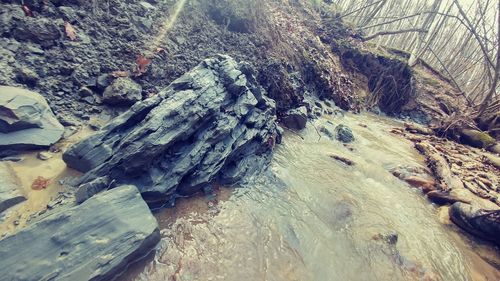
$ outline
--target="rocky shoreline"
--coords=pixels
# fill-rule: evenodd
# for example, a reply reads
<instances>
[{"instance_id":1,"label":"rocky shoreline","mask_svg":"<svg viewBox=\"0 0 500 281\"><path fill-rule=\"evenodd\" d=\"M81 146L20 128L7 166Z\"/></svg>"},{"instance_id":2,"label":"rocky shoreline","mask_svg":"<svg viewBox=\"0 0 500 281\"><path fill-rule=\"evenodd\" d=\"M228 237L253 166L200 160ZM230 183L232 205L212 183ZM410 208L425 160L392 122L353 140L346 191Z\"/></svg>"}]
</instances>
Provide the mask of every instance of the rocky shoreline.
<instances>
[{"instance_id":1,"label":"rocky shoreline","mask_svg":"<svg viewBox=\"0 0 500 281\"><path fill-rule=\"evenodd\" d=\"M65 183L68 189L76 188L65 202L47 214L34 218L26 228L1 240L0 249L5 254L36 240L36 244L0 262L1 267L9 270L10 278L16 280L34 280L48 278L107 280L156 245L159 239L157 224L143 200L157 207L173 203L176 197L191 195L198 192L211 189L213 183L231 184L243 181L267 168L274 145L282 139L277 125L274 102L265 96L265 92L256 82L250 68L243 63L238 63L228 56L221 55L215 58L205 60L197 67L174 82L158 95L137 103L94 135L70 147L62 156L68 166L85 173L82 177ZM32 118L22 121L23 114L17 113L20 117L1 135L3 139L19 139L16 135L26 133L37 139L37 133L45 134L46 125L34 132L31 126L18 126L36 120ZM3 178L1 184L8 196L2 196L1 204L7 208L26 199L16 195L15 181ZM16 261L24 255L32 255L37 258L30 272ZM16 93L17 89L4 87L0 90ZM38 188L45 189L43 180ZM35 111L48 114L46 109ZM31 97L39 97L34 93L30 92ZM2 168L8 169L8 164L3 164Z\"/></svg>"}]
</instances>

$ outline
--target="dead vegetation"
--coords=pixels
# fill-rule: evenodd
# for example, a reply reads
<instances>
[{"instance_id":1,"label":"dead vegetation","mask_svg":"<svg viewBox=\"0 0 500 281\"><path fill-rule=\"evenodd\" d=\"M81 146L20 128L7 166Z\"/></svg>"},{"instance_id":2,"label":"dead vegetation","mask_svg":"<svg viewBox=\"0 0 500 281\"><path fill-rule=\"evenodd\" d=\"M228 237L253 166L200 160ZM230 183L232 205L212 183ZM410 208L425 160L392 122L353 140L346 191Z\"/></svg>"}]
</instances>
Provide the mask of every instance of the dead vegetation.
<instances>
[{"instance_id":1,"label":"dead vegetation","mask_svg":"<svg viewBox=\"0 0 500 281\"><path fill-rule=\"evenodd\" d=\"M446 139L437 137L427 131L416 130L414 125L408 126L406 131L398 130L397 129L392 132L405 137L415 143L415 148L425 157L427 164L436 180L436 184L431 188L426 187L424 191L426 193L433 191L442 192L440 198L450 196L462 202L474 195L478 198L472 201L488 200L500 207L500 172L498 164L499 158L493 154L484 152L478 149L469 147ZM482 205L487 206L483 201ZM437 197L434 193L431 195Z\"/></svg>"},{"instance_id":2,"label":"dead vegetation","mask_svg":"<svg viewBox=\"0 0 500 281\"><path fill-rule=\"evenodd\" d=\"M31 186L32 189L35 190L42 190L47 188L50 183L50 179L45 178L41 176L38 176L33 182Z\"/></svg>"}]
</instances>

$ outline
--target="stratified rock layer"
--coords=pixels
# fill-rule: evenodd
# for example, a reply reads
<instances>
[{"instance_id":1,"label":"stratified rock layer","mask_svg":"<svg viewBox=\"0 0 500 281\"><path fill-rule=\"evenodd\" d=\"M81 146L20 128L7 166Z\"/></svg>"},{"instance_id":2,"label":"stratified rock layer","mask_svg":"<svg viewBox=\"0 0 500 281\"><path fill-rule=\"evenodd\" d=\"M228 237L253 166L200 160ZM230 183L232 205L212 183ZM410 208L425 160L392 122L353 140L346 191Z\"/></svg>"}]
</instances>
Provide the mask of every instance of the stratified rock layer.
<instances>
[{"instance_id":1,"label":"stratified rock layer","mask_svg":"<svg viewBox=\"0 0 500 281\"><path fill-rule=\"evenodd\" d=\"M150 195L154 197L167 197L175 193L186 195L196 192L214 180L226 183L233 183L249 175L260 172L268 162L271 149L277 137L274 102L266 97L263 90L255 80L249 67L245 64L238 64L231 57L220 55L215 58L205 60L191 71L182 76L157 95L136 104L128 111L114 120L95 135L73 146L62 157L69 166L86 173L78 183L85 183L104 176L120 184L133 184L139 187L143 195Z\"/></svg>"},{"instance_id":2,"label":"stratified rock layer","mask_svg":"<svg viewBox=\"0 0 500 281\"><path fill-rule=\"evenodd\" d=\"M50 146L59 140L62 136L64 132L64 128L57 120L45 100L40 94L20 88L5 86L0 86L0 156L7 155L14 151Z\"/></svg>"},{"instance_id":3,"label":"stratified rock layer","mask_svg":"<svg viewBox=\"0 0 500 281\"><path fill-rule=\"evenodd\" d=\"M156 245L160 237L157 223L135 186L122 186L115 189L98 194L82 204L51 215L33 224L14 235L0 240L0 280L27 280L111 280L130 263L144 256Z\"/></svg>"}]
</instances>

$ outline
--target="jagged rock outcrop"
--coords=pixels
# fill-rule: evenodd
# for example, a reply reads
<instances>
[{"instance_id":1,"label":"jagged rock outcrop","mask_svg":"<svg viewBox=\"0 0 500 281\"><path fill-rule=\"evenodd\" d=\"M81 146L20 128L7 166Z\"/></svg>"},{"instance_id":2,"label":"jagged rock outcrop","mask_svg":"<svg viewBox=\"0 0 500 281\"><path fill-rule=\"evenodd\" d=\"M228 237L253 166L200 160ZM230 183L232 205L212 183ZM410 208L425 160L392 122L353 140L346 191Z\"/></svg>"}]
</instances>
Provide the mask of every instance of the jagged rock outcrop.
<instances>
[{"instance_id":1,"label":"jagged rock outcrop","mask_svg":"<svg viewBox=\"0 0 500 281\"><path fill-rule=\"evenodd\" d=\"M64 132L64 128L55 117L46 101L40 94L20 88L5 86L0 86L0 156L4 156L16 151L43 147L47 147L57 142L62 136Z\"/></svg>"},{"instance_id":2,"label":"jagged rock outcrop","mask_svg":"<svg viewBox=\"0 0 500 281\"><path fill-rule=\"evenodd\" d=\"M17 178L15 174L10 165L4 162L0 162L0 213L13 206L24 201L26 199L19 189L19 183Z\"/></svg>"},{"instance_id":3,"label":"jagged rock outcrop","mask_svg":"<svg viewBox=\"0 0 500 281\"><path fill-rule=\"evenodd\" d=\"M157 222L141 197L136 187L132 186L122 186L99 194L93 197L82 204L50 215L33 224L13 235L0 240L0 279L5 280L111 280L131 263L142 257L155 247L160 239L160 235Z\"/></svg>"},{"instance_id":4,"label":"jagged rock outcrop","mask_svg":"<svg viewBox=\"0 0 500 281\"><path fill-rule=\"evenodd\" d=\"M176 193L188 195L198 191L214 180L223 183L233 183L252 173L257 173L265 167L272 147L279 138L275 121L275 103L266 97L264 91L256 81L250 68L245 64L239 64L228 56L220 55L212 59L205 60L191 71L182 76L157 95L136 104L128 111L114 120L95 135L73 146L64 153L63 158L70 167L86 173L77 184L86 183L107 175L109 180L121 184L125 183L137 185L145 197L169 197Z\"/></svg>"}]
</instances>

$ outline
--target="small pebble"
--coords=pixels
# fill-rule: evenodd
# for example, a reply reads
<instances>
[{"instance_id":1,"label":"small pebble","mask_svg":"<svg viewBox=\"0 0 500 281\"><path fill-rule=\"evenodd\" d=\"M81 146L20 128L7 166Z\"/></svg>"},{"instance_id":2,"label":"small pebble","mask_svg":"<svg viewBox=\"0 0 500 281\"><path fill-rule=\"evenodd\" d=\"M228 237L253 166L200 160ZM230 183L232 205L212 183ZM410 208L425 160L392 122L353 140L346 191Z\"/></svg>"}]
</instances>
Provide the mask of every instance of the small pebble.
<instances>
[{"instance_id":1,"label":"small pebble","mask_svg":"<svg viewBox=\"0 0 500 281\"><path fill-rule=\"evenodd\" d=\"M44 161L49 159L53 157L53 155L48 152L40 152L37 154L37 158Z\"/></svg>"},{"instance_id":2,"label":"small pebble","mask_svg":"<svg viewBox=\"0 0 500 281\"><path fill-rule=\"evenodd\" d=\"M5 157L0 159L0 161L4 161L19 162L23 160L23 158L18 156L11 156L9 157Z\"/></svg>"}]
</instances>

